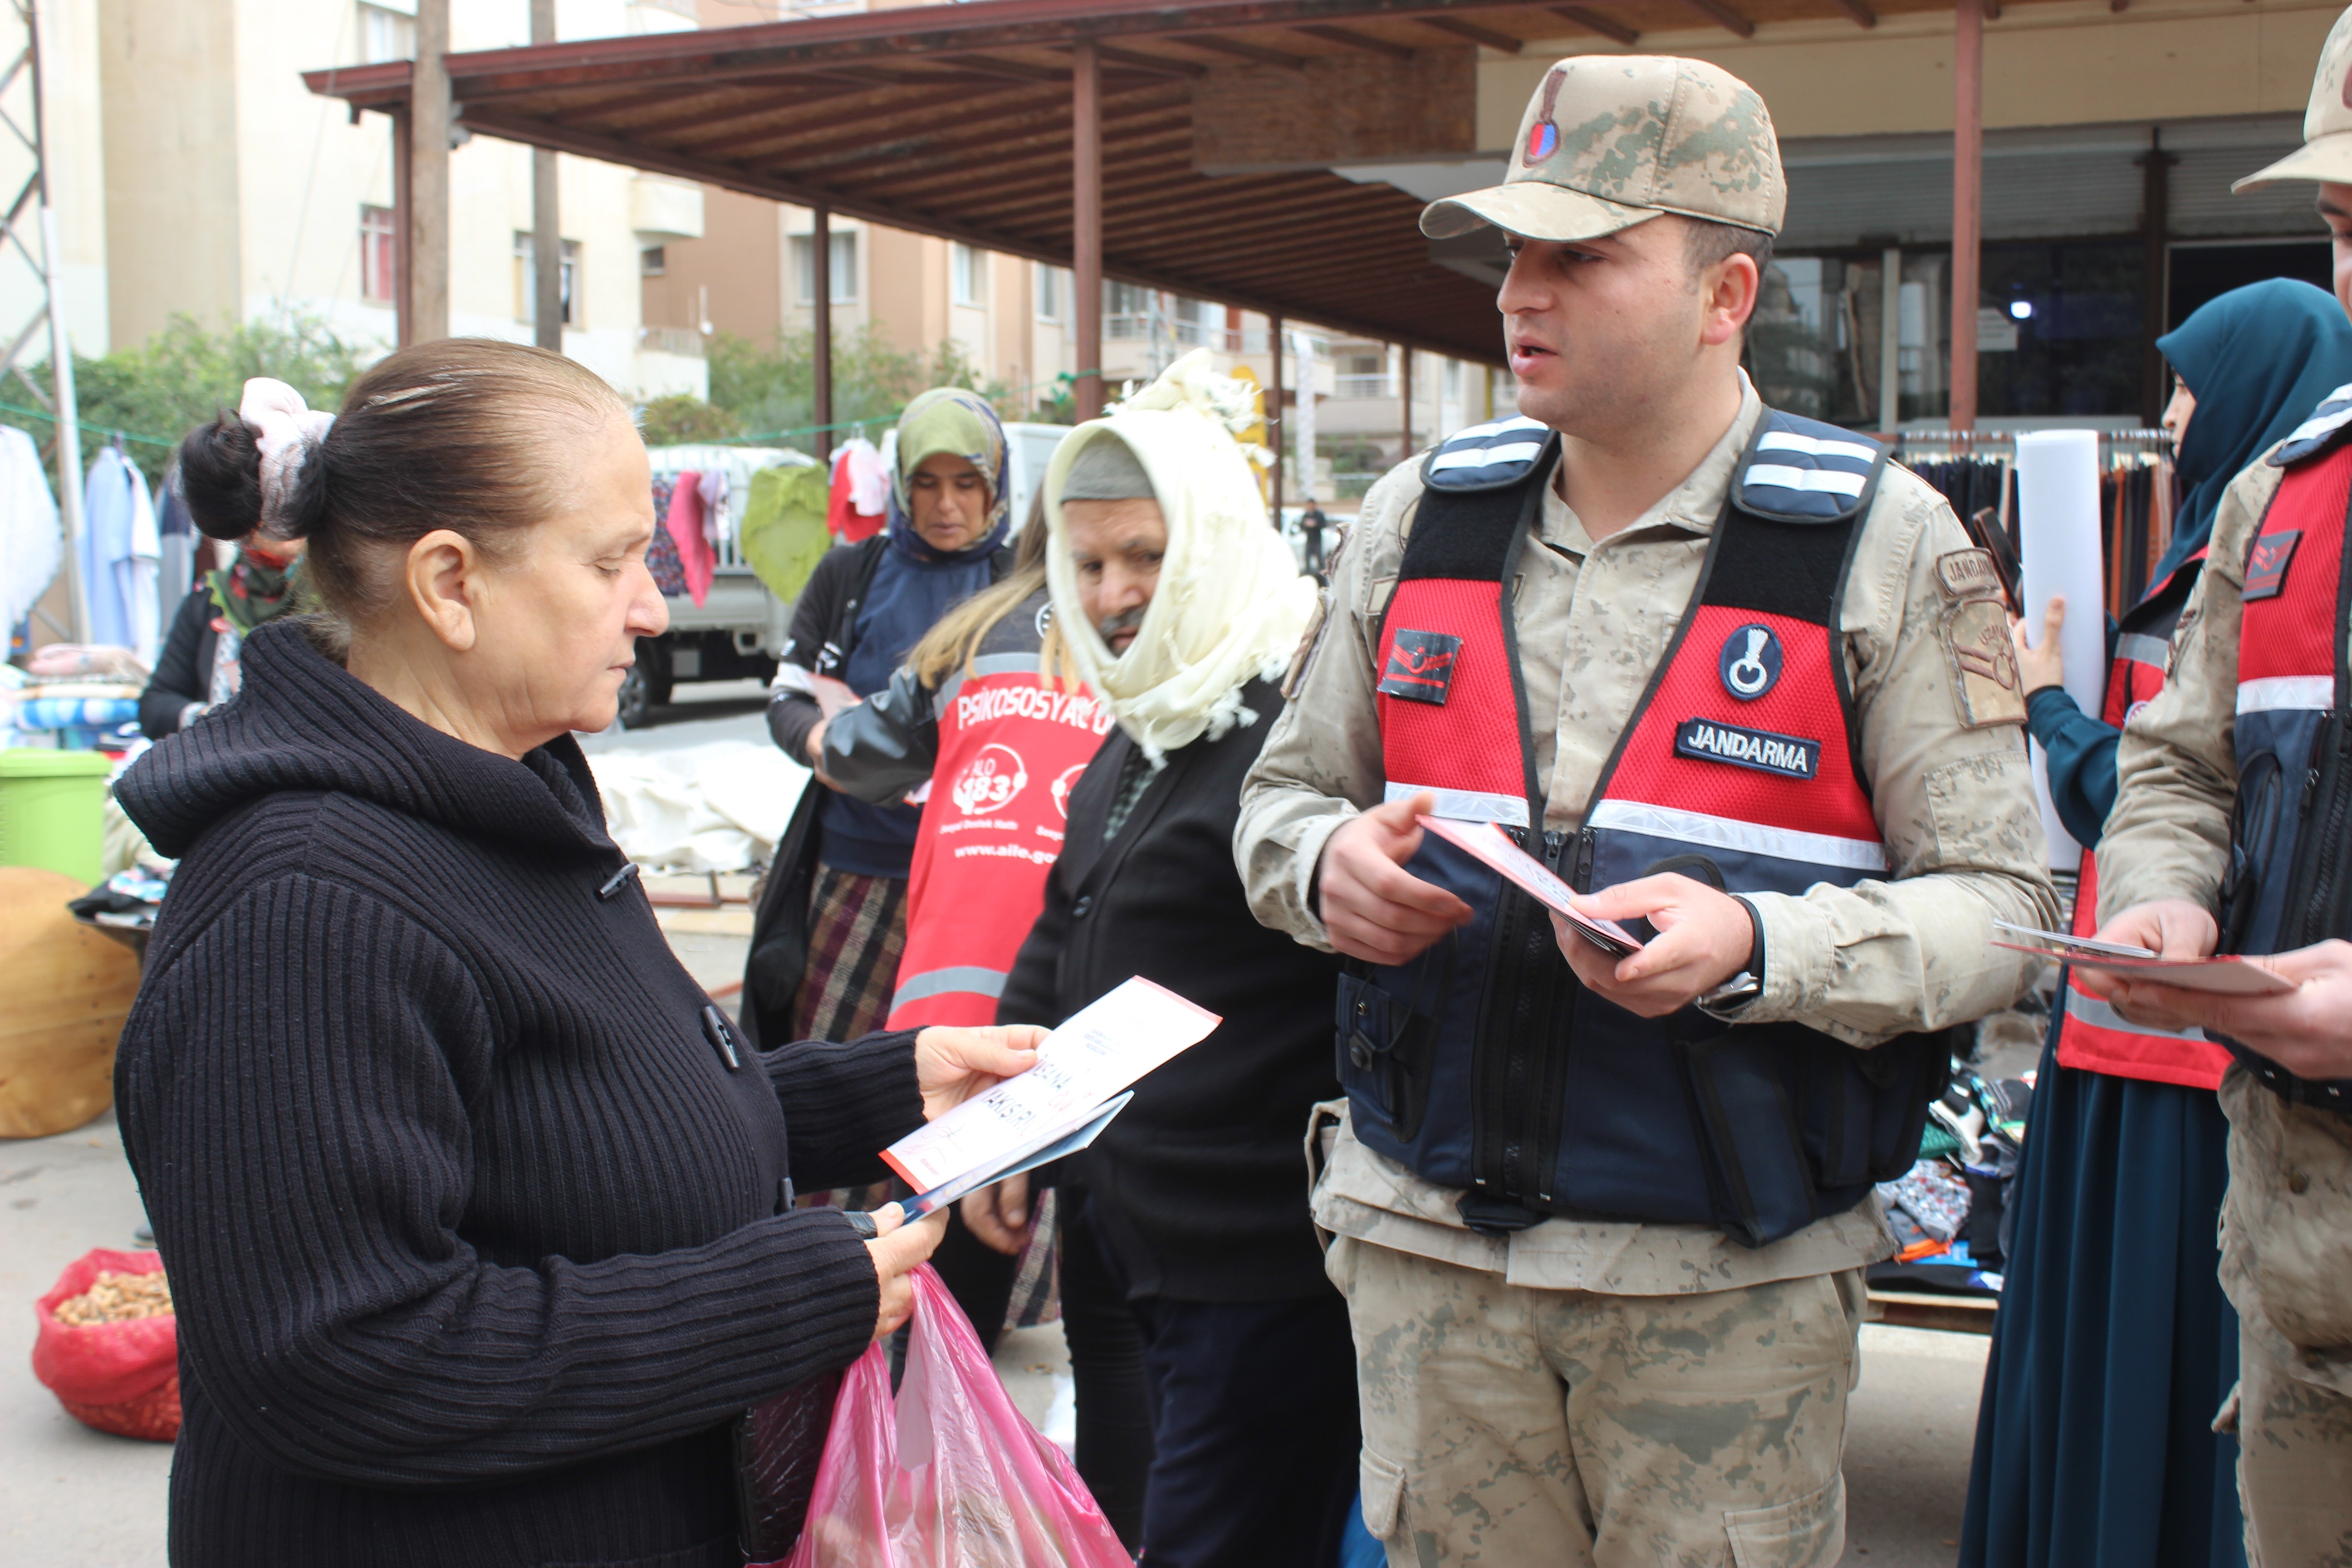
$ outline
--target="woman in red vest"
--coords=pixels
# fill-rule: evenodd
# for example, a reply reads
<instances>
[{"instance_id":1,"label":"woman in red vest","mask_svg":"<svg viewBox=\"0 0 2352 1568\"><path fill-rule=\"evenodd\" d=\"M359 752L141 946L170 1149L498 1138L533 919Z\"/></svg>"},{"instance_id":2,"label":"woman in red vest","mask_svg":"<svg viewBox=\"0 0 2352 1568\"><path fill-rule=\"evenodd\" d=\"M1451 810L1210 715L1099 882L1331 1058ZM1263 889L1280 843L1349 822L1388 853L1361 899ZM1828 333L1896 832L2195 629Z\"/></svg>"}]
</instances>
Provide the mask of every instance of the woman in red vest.
<instances>
[{"instance_id":1,"label":"woman in red vest","mask_svg":"<svg viewBox=\"0 0 2352 1568\"><path fill-rule=\"evenodd\" d=\"M2216 1233L2227 1173L2227 1124L2215 1093L2229 1054L2199 1036L2141 1030L2072 983L2063 985L2037 1080L2022 1163L2008 1206L2016 1225L1982 1399L1960 1559L1962 1568L2064 1563L2069 1568L2239 1568L2244 1562L2232 1451L2210 1428L2238 1375L2238 1322L2218 1282ZM2151 589L2118 625L2102 720L2082 713L2059 684L2056 605L2037 650L2018 640L2032 732L2046 758L2052 797L2067 831L2092 847L2117 795L2116 749L2124 720L2164 684L2169 637L2199 573L2221 496L2235 475L2286 437L2332 389L2352 380L2352 326L2333 297L2309 285L2278 279L2219 296L2157 342L2179 378L2168 416L2185 495ZM2084 936L2096 928L2095 855L2086 848L2074 926Z\"/></svg>"},{"instance_id":2,"label":"woman in red vest","mask_svg":"<svg viewBox=\"0 0 2352 1568\"><path fill-rule=\"evenodd\" d=\"M833 719L823 737L824 772L841 792L877 805L919 798L923 808L910 864L905 944L888 1011L889 1028L912 1028L953 1019L992 1025L1006 973L1043 905L1046 876L1062 846L1066 796L1111 726L1111 714L1070 676L1052 619L1044 558L1046 531L1040 507L1017 537L1013 567L1003 579L951 609L916 644L884 689ZM992 1347L1005 1320L1019 1260L981 1244L956 1215L933 1260L985 1345Z\"/></svg>"}]
</instances>

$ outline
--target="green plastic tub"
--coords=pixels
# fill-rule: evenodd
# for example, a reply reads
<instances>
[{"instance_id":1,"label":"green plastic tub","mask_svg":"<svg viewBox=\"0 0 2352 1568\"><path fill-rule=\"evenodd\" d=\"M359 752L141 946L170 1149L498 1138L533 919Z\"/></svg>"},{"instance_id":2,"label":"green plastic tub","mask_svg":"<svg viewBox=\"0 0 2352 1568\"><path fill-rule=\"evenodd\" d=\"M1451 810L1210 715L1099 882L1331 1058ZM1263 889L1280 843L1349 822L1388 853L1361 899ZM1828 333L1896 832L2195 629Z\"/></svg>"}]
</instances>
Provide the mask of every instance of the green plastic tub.
<instances>
[{"instance_id":1,"label":"green plastic tub","mask_svg":"<svg viewBox=\"0 0 2352 1568\"><path fill-rule=\"evenodd\" d=\"M97 752L12 747L0 751L0 865L36 867L55 870L89 885L100 881L103 864L103 806L111 759Z\"/></svg>"}]
</instances>

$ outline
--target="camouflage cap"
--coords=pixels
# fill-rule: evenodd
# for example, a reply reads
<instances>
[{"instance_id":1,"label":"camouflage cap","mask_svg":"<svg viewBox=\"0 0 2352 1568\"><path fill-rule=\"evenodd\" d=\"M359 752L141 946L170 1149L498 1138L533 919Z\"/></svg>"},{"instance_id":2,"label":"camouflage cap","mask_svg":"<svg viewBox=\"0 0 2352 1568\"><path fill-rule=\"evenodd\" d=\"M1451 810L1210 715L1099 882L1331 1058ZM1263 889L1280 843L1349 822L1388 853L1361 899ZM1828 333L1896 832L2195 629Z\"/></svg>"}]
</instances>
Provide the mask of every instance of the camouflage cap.
<instances>
[{"instance_id":1,"label":"camouflage cap","mask_svg":"<svg viewBox=\"0 0 2352 1568\"><path fill-rule=\"evenodd\" d=\"M1523 116L1505 184L1432 203L1422 214L1421 229L1433 238L1452 237L1488 224L1528 237L1559 242L1599 237L1669 212L1777 234L1786 209L1786 186L1769 110L1753 89L1712 63L1675 57L1594 55L1562 58L1549 70Z\"/></svg>"},{"instance_id":2,"label":"camouflage cap","mask_svg":"<svg viewBox=\"0 0 2352 1568\"><path fill-rule=\"evenodd\" d=\"M2290 180L2352 184L2352 9L2347 9L2335 23L2324 45L2304 123L2304 147L2232 184L2233 193L2258 184Z\"/></svg>"}]
</instances>

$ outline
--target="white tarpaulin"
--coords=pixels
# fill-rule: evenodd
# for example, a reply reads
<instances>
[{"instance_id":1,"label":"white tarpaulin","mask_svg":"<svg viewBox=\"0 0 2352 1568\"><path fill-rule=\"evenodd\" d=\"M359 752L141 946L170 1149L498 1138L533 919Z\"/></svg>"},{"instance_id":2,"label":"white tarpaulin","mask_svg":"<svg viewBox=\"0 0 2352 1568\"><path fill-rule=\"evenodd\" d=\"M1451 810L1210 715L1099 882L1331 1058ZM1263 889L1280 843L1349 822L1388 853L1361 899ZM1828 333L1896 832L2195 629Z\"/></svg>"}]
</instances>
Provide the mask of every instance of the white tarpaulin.
<instances>
[{"instance_id":1,"label":"white tarpaulin","mask_svg":"<svg viewBox=\"0 0 2352 1568\"><path fill-rule=\"evenodd\" d=\"M660 752L609 752L589 756L614 839L625 855L649 869L679 872L736 871L771 858L812 773L769 742L729 739Z\"/></svg>"}]
</instances>

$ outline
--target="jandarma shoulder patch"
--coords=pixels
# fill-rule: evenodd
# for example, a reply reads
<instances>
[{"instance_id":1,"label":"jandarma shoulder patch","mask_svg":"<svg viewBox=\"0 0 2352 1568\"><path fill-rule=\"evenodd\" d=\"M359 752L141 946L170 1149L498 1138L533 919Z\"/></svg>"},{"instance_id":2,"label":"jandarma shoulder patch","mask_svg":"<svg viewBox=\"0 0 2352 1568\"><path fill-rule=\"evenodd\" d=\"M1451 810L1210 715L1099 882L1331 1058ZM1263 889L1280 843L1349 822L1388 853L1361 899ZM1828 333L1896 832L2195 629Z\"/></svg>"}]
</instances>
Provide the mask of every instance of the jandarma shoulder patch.
<instances>
[{"instance_id":1,"label":"jandarma shoulder patch","mask_svg":"<svg viewBox=\"0 0 2352 1568\"><path fill-rule=\"evenodd\" d=\"M1956 706L1962 724L1970 729L2024 723L2027 707L2008 626L2007 605L1990 553L1979 547L1945 552L1937 559L1935 570L1939 591L1947 605L1940 616L1939 634L1952 673Z\"/></svg>"}]
</instances>

